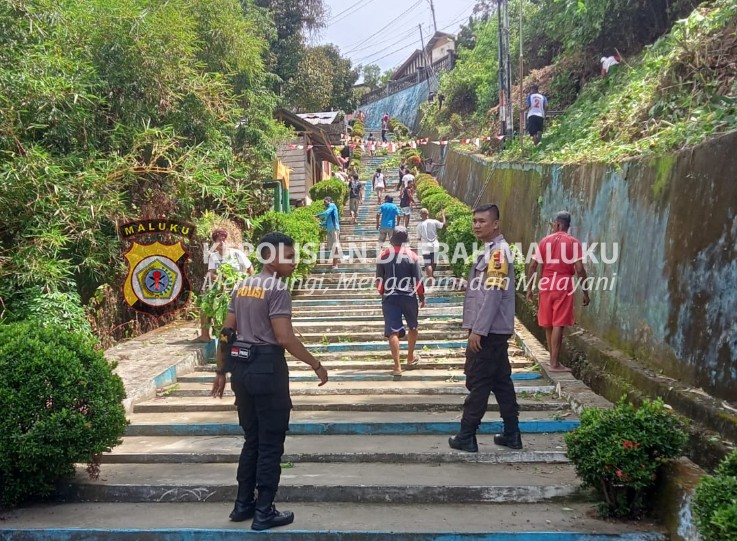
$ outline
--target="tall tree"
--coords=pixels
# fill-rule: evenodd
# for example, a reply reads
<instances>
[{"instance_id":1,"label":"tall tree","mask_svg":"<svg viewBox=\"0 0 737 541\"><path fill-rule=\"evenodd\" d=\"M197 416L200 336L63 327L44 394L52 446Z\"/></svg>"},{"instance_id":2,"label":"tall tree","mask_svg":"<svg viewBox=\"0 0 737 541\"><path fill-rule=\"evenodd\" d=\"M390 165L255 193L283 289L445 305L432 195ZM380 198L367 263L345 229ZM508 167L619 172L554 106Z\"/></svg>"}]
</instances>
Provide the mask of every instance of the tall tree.
<instances>
[{"instance_id":1,"label":"tall tree","mask_svg":"<svg viewBox=\"0 0 737 541\"><path fill-rule=\"evenodd\" d=\"M353 93L353 87L359 76L359 69L353 68L350 60L341 56L337 47L332 44L307 49L297 72L288 89L288 101L289 105L301 112L335 110L352 111L355 106L355 99Z\"/></svg>"},{"instance_id":2,"label":"tall tree","mask_svg":"<svg viewBox=\"0 0 737 541\"><path fill-rule=\"evenodd\" d=\"M292 79L296 76L306 50L307 36L318 31L326 25L327 10L324 0L255 0L255 5L268 11L274 23L275 31L269 38L269 59L268 68L280 79L275 86L275 90L285 91ZM240 0L245 7L250 4L250 0Z\"/></svg>"},{"instance_id":3,"label":"tall tree","mask_svg":"<svg viewBox=\"0 0 737 541\"><path fill-rule=\"evenodd\" d=\"M363 83L373 88L377 87L379 85L381 73L381 67L375 64L370 64L362 68L363 78Z\"/></svg>"}]
</instances>

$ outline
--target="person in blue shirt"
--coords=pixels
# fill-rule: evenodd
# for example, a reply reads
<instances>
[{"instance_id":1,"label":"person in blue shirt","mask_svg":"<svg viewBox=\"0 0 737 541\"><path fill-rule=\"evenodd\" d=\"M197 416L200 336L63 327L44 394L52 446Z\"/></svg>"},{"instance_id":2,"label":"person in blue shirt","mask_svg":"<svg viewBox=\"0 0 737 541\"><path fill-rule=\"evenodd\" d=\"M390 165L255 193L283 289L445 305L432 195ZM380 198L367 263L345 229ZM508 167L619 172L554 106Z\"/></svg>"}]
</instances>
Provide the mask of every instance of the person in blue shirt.
<instances>
[{"instance_id":1,"label":"person in blue shirt","mask_svg":"<svg viewBox=\"0 0 737 541\"><path fill-rule=\"evenodd\" d=\"M399 207L393 203L393 197L388 195L384 199L385 202L378 208L376 227L379 231L379 243L383 243L392 237L395 228L397 224L400 213Z\"/></svg>"},{"instance_id":2,"label":"person in blue shirt","mask_svg":"<svg viewBox=\"0 0 737 541\"><path fill-rule=\"evenodd\" d=\"M340 221L339 212L336 206L330 197L326 197L324 200L325 211L316 215L317 218L324 220L322 224L326 229L327 233L327 248L329 253L328 257L332 259L332 263L331 268L335 269L338 265L339 257L339 252L342 252L339 236L340 234Z\"/></svg>"}]
</instances>

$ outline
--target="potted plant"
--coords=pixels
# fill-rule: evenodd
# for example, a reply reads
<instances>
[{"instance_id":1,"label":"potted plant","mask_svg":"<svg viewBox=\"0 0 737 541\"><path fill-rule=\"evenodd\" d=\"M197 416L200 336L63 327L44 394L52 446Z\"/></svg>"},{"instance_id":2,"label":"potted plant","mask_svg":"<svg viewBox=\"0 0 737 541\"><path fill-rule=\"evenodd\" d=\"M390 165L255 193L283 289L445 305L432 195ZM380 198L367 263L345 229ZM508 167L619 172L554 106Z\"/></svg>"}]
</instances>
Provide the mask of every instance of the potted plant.
<instances>
[{"instance_id":1,"label":"potted plant","mask_svg":"<svg viewBox=\"0 0 737 541\"><path fill-rule=\"evenodd\" d=\"M607 517L639 518L650 510L649 505L658 474L663 464L679 456L687 440L683 422L669 411L661 400L645 401L639 409L623 400L611 409L590 408L583 411L579 428L566 435L567 453L584 485L594 488L605 501L600 507L601 515Z\"/></svg>"}]
</instances>

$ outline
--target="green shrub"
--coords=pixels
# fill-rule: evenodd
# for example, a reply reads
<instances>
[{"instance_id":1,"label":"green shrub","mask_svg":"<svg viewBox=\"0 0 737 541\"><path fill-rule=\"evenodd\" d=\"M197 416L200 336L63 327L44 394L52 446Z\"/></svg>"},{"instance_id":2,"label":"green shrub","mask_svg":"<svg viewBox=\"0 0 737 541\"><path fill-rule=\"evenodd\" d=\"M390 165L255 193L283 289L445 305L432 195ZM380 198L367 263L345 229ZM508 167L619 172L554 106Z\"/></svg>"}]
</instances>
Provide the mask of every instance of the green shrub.
<instances>
[{"instance_id":1,"label":"green shrub","mask_svg":"<svg viewBox=\"0 0 737 541\"><path fill-rule=\"evenodd\" d=\"M58 480L74 473L74 463L89 463L88 472L96 474L99 455L119 443L126 426L125 411L120 402L126 397L123 384L101 352L95 351L93 339L85 334L71 333L56 325L40 326L34 321L0 325L0 455L0 502L4 505L14 505L30 497L48 495Z\"/></svg>"},{"instance_id":2,"label":"green shrub","mask_svg":"<svg viewBox=\"0 0 737 541\"><path fill-rule=\"evenodd\" d=\"M254 221L254 228L252 232L252 241L255 245L261 237L267 233L277 231L289 235L299 246L299 260L293 276L295 280L307 277L310 273L315 264L315 253L319 247L322 235L319 221L314 216L323 211L324 207L322 201L317 201L306 207L297 208L290 213L279 213L271 211L266 213ZM254 265L258 268L260 264L254 260Z\"/></svg>"},{"instance_id":3,"label":"green shrub","mask_svg":"<svg viewBox=\"0 0 737 541\"><path fill-rule=\"evenodd\" d=\"M423 198L422 201L423 206L429 210L432 215L438 215L441 211L456 200L446 192L442 193L434 193Z\"/></svg>"},{"instance_id":4,"label":"green shrub","mask_svg":"<svg viewBox=\"0 0 737 541\"><path fill-rule=\"evenodd\" d=\"M363 139L365 132L364 122L360 120L356 120L356 121L353 126L352 135L354 137L360 138Z\"/></svg>"},{"instance_id":5,"label":"green shrub","mask_svg":"<svg viewBox=\"0 0 737 541\"><path fill-rule=\"evenodd\" d=\"M701 481L696 490L693 502L697 526L703 541L721 541L737 539L737 451L733 451L719 466L713 476L705 476Z\"/></svg>"},{"instance_id":6,"label":"green shrub","mask_svg":"<svg viewBox=\"0 0 737 541\"><path fill-rule=\"evenodd\" d=\"M310 196L313 200L321 202L326 197L331 197L340 210L346 204L349 194L349 189L346 183L338 179L328 179L315 184L309 189Z\"/></svg>"},{"instance_id":7,"label":"green shrub","mask_svg":"<svg viewBox=\"0 0 737 541\"><path fill-rule=\"evenodd\" d=\"M473 247L477 240L473 234L472 229L472 216L470 212L455 217L452 221L440 234L440 239L448 245L451 268L455 276L460 277L466 277L470 269L470 263L473 252ZM457 245L463 245L463 251L458 251L459 255L464 253L468 256L465 260L461 258L453 259L453 254L461 248Z\"/></svg>"},{"instance_id":8,"label":"green shrub","mask_svg":"<svg viewBox=\"0 0 737 541\"><path fill-rule=\"evenodd\" d=\"M196 304L200 309L210 320L211 330L215 332L219 332L223 325L231 298L233 290L237 284L249 275L246 273L240 273L231 265L227 263L223 263L218 269L217 276L208 290L202 295L197 297Z\"/></svg>"},{"instance_id":9,"label":"green shrub","mask_svg":"<svg viewBox=\"0 0 737 541\"><path fill-rule=\"evenodd\" d=\"M83 332L90 335L92 331L79 295L76 291L63 292L59 291L44 291L40 286L33 286L21 292L18 297L9 320L16 321L33 320L39 325L57 325L69 331ZM71 283L67 287L74 288L75 284Z\"/></svg>"},{"instance_id":10,"label":"green shrub","mask_svg":"<svg viewBox=\"0 0 737 541\"><path fill-rule=\"evenodd\" d=\"M568 448L567 454L584 484L595 489L605 500L600 509L602 516L625 517L639 517L649 511L658 472L664 463L680 455L687 439L682 422L668 411L661 400L647 401L638 409L623 400L611 409L588 408L582 412L580 427L564 437Z\"/></svg>"}]
</instances>

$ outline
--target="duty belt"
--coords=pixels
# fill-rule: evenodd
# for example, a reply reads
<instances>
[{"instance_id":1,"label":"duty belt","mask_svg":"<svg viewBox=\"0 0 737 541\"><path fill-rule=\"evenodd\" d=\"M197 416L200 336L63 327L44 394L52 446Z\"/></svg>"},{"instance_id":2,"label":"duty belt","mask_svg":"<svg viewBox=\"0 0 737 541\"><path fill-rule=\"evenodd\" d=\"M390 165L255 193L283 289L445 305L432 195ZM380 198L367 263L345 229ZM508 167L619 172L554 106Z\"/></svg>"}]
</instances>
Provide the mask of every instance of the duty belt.
<instances>
[{"instance_id":1,"label":"duty belt","mask_svg":"<svg viewBox=\"0 0 737 541\"><path fill-rule=\"evenodd\" d=\"M229 346L229 356L232 361L239 362L250 362L257 354L277 354L281 355L285 352L283 347L271 345L258 345L236 340L234 343Z\"/></svg>"}]
</instances>

